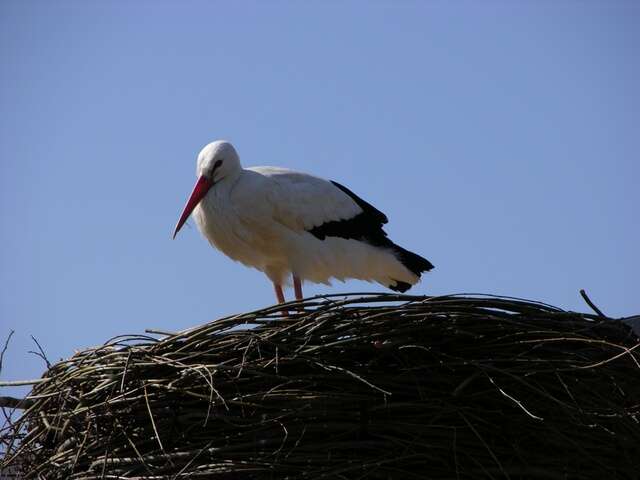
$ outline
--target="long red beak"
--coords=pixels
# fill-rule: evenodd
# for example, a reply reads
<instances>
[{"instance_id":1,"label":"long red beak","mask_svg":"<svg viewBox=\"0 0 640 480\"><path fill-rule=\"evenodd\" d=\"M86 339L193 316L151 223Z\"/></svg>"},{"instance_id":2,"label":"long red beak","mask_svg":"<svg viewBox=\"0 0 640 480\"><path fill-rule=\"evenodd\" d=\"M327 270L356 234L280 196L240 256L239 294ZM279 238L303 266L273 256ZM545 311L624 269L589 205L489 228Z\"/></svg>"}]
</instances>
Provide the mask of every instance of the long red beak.
<instances>
[{"instance_id":1,"label":"long red beak","mask_svg":"<svg viewBox=\"0 0 640 480\"><path fill-rule=\"evenodd\" d=\"M179 220L176 225L173 235L174 240L179 231L194 209L213 185L213 182L204 176L200 176L195 185L189 199L186 204Z\"/></svg>"}]
</instances>

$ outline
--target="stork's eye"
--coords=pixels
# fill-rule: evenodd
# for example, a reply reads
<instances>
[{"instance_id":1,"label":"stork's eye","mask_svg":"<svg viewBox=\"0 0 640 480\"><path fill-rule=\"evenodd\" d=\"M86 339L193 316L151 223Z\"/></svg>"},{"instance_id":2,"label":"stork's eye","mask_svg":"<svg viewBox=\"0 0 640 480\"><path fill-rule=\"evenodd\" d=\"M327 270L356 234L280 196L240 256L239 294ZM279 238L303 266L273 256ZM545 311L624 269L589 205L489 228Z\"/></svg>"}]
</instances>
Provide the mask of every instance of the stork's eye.
<instances>
[{"instance_id":1,"label":"stork's eye","mask_svg":"<svg viewBox=\"0 0 640 480\"><path fill-rule=\"evenodd\" d=\"M218 159L214 164L211 170L211 175L212 177L216 170L216 169L220 167L222 165L223 161L222 159Z\"/></svg>"},{"instance_id":2,"label":"stork's eye","mask_svg":"<svg viewBox=\"0 0 640 480\"><path fill-rule=\"evenodd\" d=\"M214 170L222 165L223 161L224 160L221 159L217 160L214 164Z\"/></svg>"}]
</instances>

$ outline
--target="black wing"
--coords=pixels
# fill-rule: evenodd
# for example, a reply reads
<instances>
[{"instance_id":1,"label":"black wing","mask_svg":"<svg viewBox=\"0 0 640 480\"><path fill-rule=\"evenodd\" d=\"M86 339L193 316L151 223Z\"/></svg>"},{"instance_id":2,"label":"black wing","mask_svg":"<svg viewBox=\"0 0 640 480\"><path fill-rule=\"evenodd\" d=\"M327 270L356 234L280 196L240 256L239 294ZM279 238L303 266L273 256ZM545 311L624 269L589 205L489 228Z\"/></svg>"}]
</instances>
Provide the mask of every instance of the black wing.
<instances>
[{"instance_id":1,"label":"black wing","mask_svg":"<svg viewBox=\"0 0 640 480\"><path fill-rule=\"evenodd\" d=\"M362 212L349 219L327 222L308 231L322 241L327 237L337 237L362 241L378 247L388 248L394 251L397 257L405 267L418 276L423 272L434 268L430 261L399 246L389 239L382 226L388 222L386 215L358 196L350 190L337 182L331 181L334 185L345 193L361 208ZM396 288L390 287L404 292L410 285L399 281Z\"/></svg>"}]
</instances>

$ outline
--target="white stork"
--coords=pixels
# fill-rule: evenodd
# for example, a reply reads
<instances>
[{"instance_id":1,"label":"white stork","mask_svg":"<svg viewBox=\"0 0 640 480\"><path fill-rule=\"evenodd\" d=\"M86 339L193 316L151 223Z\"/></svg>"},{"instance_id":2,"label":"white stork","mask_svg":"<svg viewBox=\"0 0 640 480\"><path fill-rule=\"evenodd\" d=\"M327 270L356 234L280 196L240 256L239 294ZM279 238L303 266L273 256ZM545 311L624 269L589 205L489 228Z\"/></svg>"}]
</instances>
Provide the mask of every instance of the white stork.
<instances>
[{"instance_id":1,"label":"white stork","mask_svg":"<svg viewBox=\"0 0 640 480\"><path fill-rule=\"evenodd\" d=\"M343 280L350 278L377 282L393 290L403 292L419 281L422 273L434 267L428 260L397 245L388 238L382 227L388 221L385 215L341 184L279 167L259 167L243 168L235 148L227 141L216 141L205 146L198 155L196 172L198 179L175 228L174 238L193 211L199 229L211 244L232 259L264 272L273 283L278 303L285 302L282 287L291 274L297 300L302 300L302 281L328 284L331 278Z\"/></svg>"}]
</instances>

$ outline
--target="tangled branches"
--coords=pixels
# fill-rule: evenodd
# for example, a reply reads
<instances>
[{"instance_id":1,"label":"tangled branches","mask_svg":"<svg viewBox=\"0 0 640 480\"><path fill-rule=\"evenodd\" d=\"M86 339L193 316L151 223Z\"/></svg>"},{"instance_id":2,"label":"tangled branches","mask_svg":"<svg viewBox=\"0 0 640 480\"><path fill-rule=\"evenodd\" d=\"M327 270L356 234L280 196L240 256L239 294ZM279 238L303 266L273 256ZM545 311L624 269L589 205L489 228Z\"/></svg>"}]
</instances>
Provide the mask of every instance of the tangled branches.
<instances>
[{"instance_id":1,"label":"tangled branches","mask_svg":"<svg viewBox=\"0 0 640 480\"><path fill-rule=\"evenodd\" d=\"M1 433L8 450L2 464L18 466L25 478L67 479L296 478L322 479L503 478L624 478L636 470L640 456L640 352L638 340L627 326L602 316L567 312L544 304L507 298L474 296L420 297L401 295L325 296L289 306L290 316L283 319L276 307L220 320L159 339L144 335L116 338L101 347L80 352L68 360L53 365L33 388L24 414Z\"/></svg>"}]
</instances>

